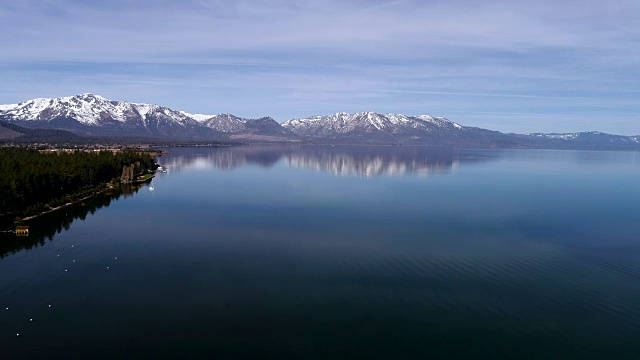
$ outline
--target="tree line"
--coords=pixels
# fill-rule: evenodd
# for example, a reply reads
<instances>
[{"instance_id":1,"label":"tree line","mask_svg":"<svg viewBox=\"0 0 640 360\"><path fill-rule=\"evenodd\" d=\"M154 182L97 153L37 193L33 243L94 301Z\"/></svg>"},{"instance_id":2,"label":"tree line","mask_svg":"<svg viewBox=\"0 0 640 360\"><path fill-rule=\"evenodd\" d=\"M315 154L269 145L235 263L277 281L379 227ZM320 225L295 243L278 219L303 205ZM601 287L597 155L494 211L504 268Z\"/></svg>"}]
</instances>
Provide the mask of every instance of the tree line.
<instances>
[{"instance_id":1,"label":"tree line","mask_svg":"<svg viewBox=\"0 0 640 360\"><path fill-rule=\"evenodd\" d=\"M135 151L109 152L110 151L96 152L75 151L69 152L41 152L36 150L23 148L0 148L0 214L18 214L22 216L32 215L70 201L74 195L88 195L104 184L113 181L117 181L125 166L138 163L140 172L155 168L155 162L149 154Z\"/></svg>"}]
</instances>

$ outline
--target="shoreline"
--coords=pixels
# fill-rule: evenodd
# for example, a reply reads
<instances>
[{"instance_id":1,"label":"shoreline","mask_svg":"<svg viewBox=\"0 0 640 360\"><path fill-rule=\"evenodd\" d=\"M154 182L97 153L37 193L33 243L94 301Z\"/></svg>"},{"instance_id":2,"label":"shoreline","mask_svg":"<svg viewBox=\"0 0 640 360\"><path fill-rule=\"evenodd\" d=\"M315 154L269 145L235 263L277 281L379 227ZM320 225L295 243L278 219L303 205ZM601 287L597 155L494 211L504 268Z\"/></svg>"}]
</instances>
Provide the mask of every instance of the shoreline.
<instances>
[{"instance_id":1,"label":"shoreline","mask_svg":"<svg viewBox=\"0 0 640 360\"><path fill-rule=\"evenodd\" d=\"M53 208L35 215L27 216L29 217L22 218L22 221L26 222L37 218L42 216L76 204L106 192L113 189L113 187L108 187L100 191L90 195L74 201L66 203L57 207Z\"/></svg>"},{"instance_id":2,"label":"shoreline","mask_svg":"<svg viewBox=\"0 0 640 360\"><path fill-rule=\"evenodd\" d=\"M155 173L152 173L150 177L143 179L137 179L125 184L140 184L145 183L152 180L154 177L155 179Z\"/></svg>"},{"instance_id":3,"label":"shoreline","mask_svg":"<svg viewBox=\"0 0 640 360\"><path fill-rule=\"evenodd\" d=\"M92 194L77 200L70 202L64 204L40 213L23 218L21 221L26 222L59 210L79 203L104 193L116 189L110 183L106 183L104 189ZM123 185L138 185L143 184L152 180L156 176L153 173L152 176L148 178L134 181L127 183L123 183Z\"/></svg>"}]
</instances>

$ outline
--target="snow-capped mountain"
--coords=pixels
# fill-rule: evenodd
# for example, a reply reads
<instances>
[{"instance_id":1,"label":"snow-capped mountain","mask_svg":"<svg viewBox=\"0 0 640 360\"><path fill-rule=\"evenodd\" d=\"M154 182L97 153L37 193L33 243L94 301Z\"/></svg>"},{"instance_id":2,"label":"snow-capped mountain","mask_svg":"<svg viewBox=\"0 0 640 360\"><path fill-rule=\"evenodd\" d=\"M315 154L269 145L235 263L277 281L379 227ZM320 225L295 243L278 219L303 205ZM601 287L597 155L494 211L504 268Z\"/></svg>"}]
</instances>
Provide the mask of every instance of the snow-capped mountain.
<instances>
[{"instance_id":1,"label":"snow-capped mountain","mask_svg":"<svg viewBox=\"0 0 640 360\"><path fill-rule=\"evenodd\" d=\"M356 140L362 142L382 142L436 145L473 146L514 146L507 135L494 131L462 126L443 117L434 117L427 115L408 116L401 114L381 114L373 112L362 112L354 114L338 113L326 116L316 116L308 118L289 120L281 125L296 135L309 139L332 139L342 141Z\"/></svg>"},{"instance_id":2,"label":"snow-capped mountain","mask_svg":"<svg viewBox=\"0 0 640 360\"><path fill-rule=\"evenodd\" d=\"M248 119L241 118L230 114L220 114L211 117L201 122L207 127L221 132L230 133L240 132L246 129L245 125Z\"/></svg>"},{"instance_id":3,"label":"snow-capped mountain","mask_svg":"<svg viewBox=\"0 0 640 360\"><path fill-rule=\"evenodd\" d=\"M133 103L122 101L111 101L100 96L91 94L80 95L57 98L39 98L30 100L14 105L6 105L0 109L5 117L9 116L15 120L34 121L51 121L57 118L65 118L74 119L85 125L99 125L106 120L113 120L123 122L131 121L134 117L146 123L151 117L160 117L182 125L193 124L195 120L191 117L179 112L157 105Z\"/></svg>"},{"instance_id":4,"label":"snow-capped mountain","mask_svg":"<svg viewBox=\"0 0 640 360\"><path fill-rule=\"evenodd\" d=\"M289 120L281 125L272 118L247 119L228 114L210 115L189 113L157 105L108 100L98 95L83 94L69 97L32 99L18 104L0 105L0 127L7 123L30 129L49 129L70 131L78 135L89 136L162 138L168 140L222 140L244 142L263 142L346 143L437 145L463 147L621 149L640 149L640 136L623 136L594 132L586 132L567 134L511 134L460 125L445 118L426 115L381 114L373 112L344 113ZM12 137L20 136L12 132Z\"/></svg>"},{"instance_id":5,"label":"snow-capped mountain","mask_svg":"<svg viewBox=\"0 0 640 360\"><path fill-rule=\"evenodd\" d=\"M441 117L433 117L428 115L408 116L401 114L382 114L371 112L361 112L355 114L343 113L336 113L331 115L289 120L281 125L299 136L320 137L327 137L331 138L348 136L379 135L391 136L396 135L422 135L439 130L456 131L464 131L464 127Z\"/></svg>"},{"instance_id":6,"label":"snow-capped mountain","mask_svg":"<svg viewBox=\"0 0 640 360\"><path fill-rule=\"evenodd\" d=\"M258 135L282 137L291 135L289 131L281 127L279 123L269 117L254 119L247 119L228 114L213 115L193 114L183 111L177 111L163 106L122 101L112 101L91 93L73 96L54 98L39 98L12 105L0 105L0 119L9 122L32 128L52 128L68 130L85 135L151 136L174 137L185 139L227 139L233 134L236 139L242 139L244 135Z\"/></svg>"},{"instance_id":7,"label":"snow-capped mountain","mask_svg":"<svg viewBox=\"0 0 640 360\"><path fill-rule=\"evenodd\" d=\"M69 130L82 134L99 135L122 135L190 136L198 134L197 129L201 128L200 124L193 118L180 112L158 105L134 103L123 101L112 101L100 96L91 94L84 94L73 96L54 98L41 98L29 100L19 104L0 107L0 119L33 128L55 128Z\"/></svg>"},{"instance_id":8,"label":"snow-capped mountain","mask_svg":"<svg viewBox=\"0 0 640 360\"><path fill-rule=\"evenodd\" d=\"M203 122L211 118L216 116L217 115L203 114L193 114L183 111L179 111L184 115L189 117L199 122Z\"/></svg>"},{"instance_id":9,"label":"snow-capped mountain","mask_svg":"<svg viewBox=\"0 0 640 360\"><path fill-rule=\"evenodd\" d=\"M356 114L343 113L290 120L281 125L285 128L310 142L336 141L342 143L354 142L365 143L381 143L435 145L465 147L524 148L558 148L631 149L640 147L640 136L626 136L614 135L597 132L587 132L563 134L508 134L474 127L462 126L443 117L434 117L427 115L408 116L401 114L382 114L371 112L361 112Z\"/></svg>"},{"instance_id":10,"label":"snow-capped mountain","mask_svg":"<svg viewBox=\"0 0 640 360\"><path fill-rule=\"evenodd\" d=\"M520 137L527 138L534 143L544 145L541 147L556 147L565 144L580 144L582 148L602 149L619 148L633 148L640 144L640 135L632 136L626 136L610 134L596 131L588 131L590 132L566 133L534 133L523 135L513 135Z\"/></svg>"},{"instance_id":11,"label":"snow-capped mountain","mask_svg":"<svg viewBox=\"0 0 640 360\"><path fill-rule=\"evenodd\" d=\"M5 111L10 110L18 106L18 104L7 104L5 105L0 105L0 111Z\"/></svg>"},{"instance_id":12,"label":"snow-capped mountain","mask_svg":"<svg viewBox=\"0 0 640 360\"><path fill-rule=\"evenodd\" d=\"M211 129L219 132L232 134L243 133L270 135L290 135L290 132L282 127L279 123L270 117L264 117L256 119L250 119L238 117L229 113L210 116L207 118L198 119L199 122L205 126Z\"/></svg>"}]
</instances>

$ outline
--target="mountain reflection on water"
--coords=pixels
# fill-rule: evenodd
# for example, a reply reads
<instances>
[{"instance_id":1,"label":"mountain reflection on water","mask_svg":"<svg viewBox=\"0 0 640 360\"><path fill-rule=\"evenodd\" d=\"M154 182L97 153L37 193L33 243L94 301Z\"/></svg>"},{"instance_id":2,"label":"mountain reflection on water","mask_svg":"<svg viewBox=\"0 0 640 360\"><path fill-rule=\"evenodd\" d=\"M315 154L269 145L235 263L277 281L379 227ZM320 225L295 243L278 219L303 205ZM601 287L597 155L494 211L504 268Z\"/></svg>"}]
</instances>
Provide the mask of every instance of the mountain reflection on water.
<instances>
[{"instance_id":1,"label":"mountain reflection on water","mask_svg":"<svg viewBox=\"0 0 640 360\"><path fill-rule=\"evenodd\" d=\"M472 155L448 148L397 146L282 146L267 145L263 146L247 146L215 148L170 148L168 156L160 157L159 162L171 172L179 172L184 169L203 168L214 168L222 170L230 170L252 165L269 168L280 162L292 168L308 168L320 171L327 171L339 176L353 175L366 177L375 176L429 175L446 173L466 163L491 160L496 157ZM126 198L136 193L141 188L128 186L115 193L101 195L30 221L30 233L28 237L19 237L3 234L0 244L0 259L23 250L27 250L43 245L63 230L69 230L71 223L77 219L84 220L89 215L123 197ZM7 223L2 228L10 228Z\"/></svg>"},{"instance_id":2,"label":"mountain reflection on water","mask_svg":"<svg viewBox=\"0 0 640 360\"><path fill-rule=\"evenodd\" d=\"M160 162L172 171L179 171L185 168L199 168L214 167L218 169L229 170L248 165L258 165L266 168L271 167L281 161L292 168L311 168L320 171L329 171L336 175L383 176L396 176L416 174L423 175L443 173L449 172L464 163L491 159L491 157L466 156L462 152L449 148L397 146L250 146L225 148L203 148L194 152L194 148L186 149L170 149L170 157L161 158Z\"/></svg>"},{"instance_id":3,"label":"mountain reflection on water","mask_svg":"<svg viewBox=\"0 0 640 360\"><path fill-rule=\"evenodd\" d=\"M640 153L626 152L420 148L416 147L350 147L255 146L226 148L172 148L158 160L169 172L157 174L146 189L94 200L31 222L32 235L5 249L0 264L0 345L3 359L62 358L166 358L389 359L459 359L492 358L515 359L640 359L640 224L637 220L640 209Z\"/></svg>"},{"instance_id":4,"label":"mountain reflection on water","mask_svg":"<svg viewBox=\"0 0 640 360\"><path fill-rule=\"evenodd\" d=\"M85 220L88 214L92 215L98 210L102 208L107 207L114 201L132 196L139 191L140 187L136 187L128 185L123 185L120 190L109 193L99 195L81 202L48 214L42 216L29 221L30 231L28 236L22 236L18 237L12 234L3 234L0 238L0 259L24 250L29 250L35 247L45 245L47 241L52 241L55 235L65 230L69 230L72 223L77 220ZM8 227L8 224L4 224L3 228Z\"/></svg>"}]
</instances>

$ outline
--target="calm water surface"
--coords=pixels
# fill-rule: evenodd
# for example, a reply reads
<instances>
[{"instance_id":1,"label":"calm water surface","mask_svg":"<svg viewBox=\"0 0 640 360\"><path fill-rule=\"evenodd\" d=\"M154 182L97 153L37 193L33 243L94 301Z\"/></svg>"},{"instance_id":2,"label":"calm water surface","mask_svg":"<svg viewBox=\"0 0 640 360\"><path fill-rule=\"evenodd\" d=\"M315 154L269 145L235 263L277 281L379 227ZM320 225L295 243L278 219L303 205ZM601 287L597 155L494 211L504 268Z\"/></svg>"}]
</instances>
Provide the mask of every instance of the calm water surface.
<instances>
[{"instance_id":1,"label":"calm water surface","mask_svg":"<svg viewBox=\"0 0 640 360\"><path fill-rule=\"evenodd\" d=\"M169 171L158 175L149 186L34 221L29 239L0 239L0 343L3 359L32 358L372 358L627 359L640 359L640 153L532 150L466 150L378 147L244 147L172 149L159 160Z\"/></svg>"}]
</instances>

